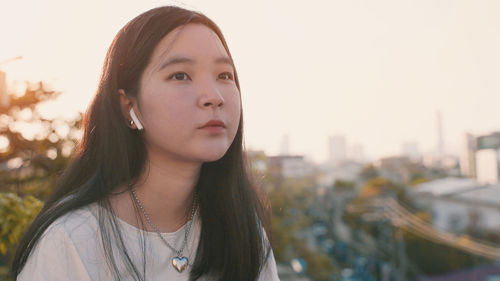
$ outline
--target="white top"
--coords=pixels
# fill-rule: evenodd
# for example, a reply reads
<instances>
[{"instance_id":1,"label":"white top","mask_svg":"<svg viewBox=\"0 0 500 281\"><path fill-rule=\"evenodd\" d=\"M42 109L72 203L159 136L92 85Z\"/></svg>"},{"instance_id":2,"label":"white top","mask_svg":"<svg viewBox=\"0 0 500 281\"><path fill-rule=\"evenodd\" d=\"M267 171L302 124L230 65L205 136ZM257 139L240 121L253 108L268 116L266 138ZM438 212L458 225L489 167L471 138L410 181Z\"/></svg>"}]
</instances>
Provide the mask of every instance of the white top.
<instances>
[{"instance_id":1,"label":"white top","mask_svg":"<svg viewBox=\"0 0 500 281\"><path fill-rule=\"evenodd\" d=\"M96 202L86 207L70 212L59 218L48 227L32 251L24 267L16 279L19 281L66 281L113 280L114 278L106 262L97 217L96 208L100 208ZM174 254L163 242L156 232L143 231L117 218L118 222L126 248L133 262L142 275L143 255L141 233L144 233L146 258L146 280L150 281L171 280L189 280L189 266L180 274L171 264ZM190 266L195 258L199 239L201 222L197 211L193 223L183 255L188 257ZM279 280L274 256L271 250L270 255L259 276L258 280ZM175 232L163 233L167 241L176 248L180 248L184 240L186 224ZM121 256L114 253L117 265L121 272L126 273ZM124 280L134 280L129 276L122 274Z\"/></svg>"}]
</instances>

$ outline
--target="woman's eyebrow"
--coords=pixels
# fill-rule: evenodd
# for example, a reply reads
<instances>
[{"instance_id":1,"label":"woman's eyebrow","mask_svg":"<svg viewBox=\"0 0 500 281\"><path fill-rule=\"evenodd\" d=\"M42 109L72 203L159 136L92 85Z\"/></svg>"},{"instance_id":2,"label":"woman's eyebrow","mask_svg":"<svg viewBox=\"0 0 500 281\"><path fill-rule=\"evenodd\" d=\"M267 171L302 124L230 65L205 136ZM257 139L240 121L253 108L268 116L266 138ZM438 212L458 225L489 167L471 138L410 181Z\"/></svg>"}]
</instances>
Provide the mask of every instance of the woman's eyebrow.
<instances>
[{"instance_id":1,"label":"woman's eyebrow","mask_svg":"<svg viewBox=\"0 0 500 281\"><path fill-rule=\"evenodd\" d=\"M161 65L158 71L160 71L167 67L168 66L178 64L186 64L186 63L190 64L194 64L195 62L195 60L185 57L172 57Z\"/></svg>"},{"instance_id":2,"label":"woman's eyebrow","mask_svg":"<svg viewBox=\"0 0 500 281\"><path fill-rule=\"evenodd\" d=\"M225 57L220 57L215 60L216 63L218 64L222 63L223 64L227 64L232 67L234 66L232 61L229 57L223 56Z\"/></svg>"},{"instance_id":3,"label":"woman's eyebrow","mask_svg":"<svg viewBox=\"0 0 500 281\"><path fill-rule=\"evenodd\" d=\"M180 64L195 64L196 62L195 60L187 57L172 57L161 65L158 71L160 71L167 67L171 65ZM232 67L233 67L233 63L231 59L228 57L225 56L215 59L215 63L218 64L226 64Z\"/></svg>"}]
</instances>

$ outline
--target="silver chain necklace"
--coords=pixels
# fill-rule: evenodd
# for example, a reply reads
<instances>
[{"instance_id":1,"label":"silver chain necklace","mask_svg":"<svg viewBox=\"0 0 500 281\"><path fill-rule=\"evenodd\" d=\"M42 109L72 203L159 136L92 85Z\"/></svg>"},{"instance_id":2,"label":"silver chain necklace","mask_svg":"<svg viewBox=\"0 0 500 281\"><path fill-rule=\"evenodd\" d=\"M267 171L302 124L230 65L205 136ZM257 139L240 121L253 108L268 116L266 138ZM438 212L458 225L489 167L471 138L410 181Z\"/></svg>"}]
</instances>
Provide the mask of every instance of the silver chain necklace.
<instances>
[{"instance_id":1,"label":"silver chain necklace","mask_svg":"<svg viewBox=\"0 0 500 281\"><path fill-rule=\"evenodd\" d=\"M133 186L131 184L131 192L143 214L146 219L147 223L151 226L161 239L171 250L178 255L172 259L172 264L175 269L179 272L183 272L188 265L188 258L182 255L182 253L187 244L188 237L190 232L193 221L194 214L197 201L197 194L195 191L194 197L193 204L191 212L190 221L186 228L184 239L184 241L180 250L177 250L172 246L167 241L160 232L157 227L152 221L146 211L142 203L139 199Z\"/></svg>"}]
</instances>

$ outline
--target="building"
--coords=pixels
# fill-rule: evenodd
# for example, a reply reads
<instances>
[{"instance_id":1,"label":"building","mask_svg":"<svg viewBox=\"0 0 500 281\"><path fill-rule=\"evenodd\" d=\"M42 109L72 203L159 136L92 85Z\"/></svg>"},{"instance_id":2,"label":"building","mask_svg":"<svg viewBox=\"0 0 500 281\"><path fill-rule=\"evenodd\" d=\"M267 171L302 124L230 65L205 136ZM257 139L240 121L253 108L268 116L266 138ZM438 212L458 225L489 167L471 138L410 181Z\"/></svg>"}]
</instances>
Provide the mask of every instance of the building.
<instances>
[{"instance_id":1,"label":"building","mask_svg":"<svg viewBox=\"0 0 500 281\"><path fill-rule=\"evenodd\" d=\"M432 215L432 225L439 230L451 232L457 234L462 234L471 229L483 232L498 233L500 230L500 184L492 185L481 185L473 179L449 177L421 184L411 189L410 196L415 199L418 205L422 208L430 211Z\"/></svg>"},{"instance_id":2,"label":"building","mask_svg":"<svg viewBox=\"0 0 500 281\"><path fill-rule=\"evenodd\" d=\"M465 134L464 141L460 158L460 167L461 175L471 178L475 178L480 184L494 184L500 182L500 132L495 132L488 135L478 136L476 137L468 133Z\"/></svg>"},{"instance_id":3,"label":"building","mask_svg":"<svg viewBox=\"0 0 500 281\"><path fill-rule=\"evenodd\" d=\"M346 181L351 182L355 182L360 179L360 174L363 169L364 165L361 163L354 161L346 161L334 166L330 164L325 164L320 167L320 174L318 179L320 186L331 186L338 180Z\"/></svg>"},{"instance_id":4,"label":"building","mask_svg":"<svg viewBox=\"0 0 500 281\"><path fill-rule=\"evenodd\" d=\"M268 168L268 158L264 151L260 150L248 150L246 154L249 161L249 163L253 171L257 172L261 174L265 174Z\"/></svg>"},{"instance_id":5,"label":"building","mask_svg":"<svg viewBox=\"0 0 500 281\"><path fill-rule=\"evenodd\" d=\"M341 135L337 135L329 137L328 141L328 145L329 157L328 159L331 164L336 165L347 159L347 146L346 137Z\"/></svg>"},{"instance_id":6,"label":"building","mask_svg":"<svg viewBox=\"0 0 500 281\"><path fill-rule=\"evenodd\" d=\"M472 178L476 178L476 170L475 153L477 149L476 139L473 135L469 133L465 133L463 141L462 149L460 157L460 165L461 175Z\"/></svg>"},{"instance_id":7,"label":"building","mask_svg":"<svg viewBox=\"0 0 500 281\"><path fill-rule=\"evenodd\" d=\"M443 124L442 115L440 111L437 111L436 114L437 137L437 154L438 158L442 157L445 153L445 143L443 131Z\"/></svg>"},{"instance_id":8,"label":"building","mask_svg":"<svg viewBox=\"0 0 500 281\"><path fill-rule=\"evenodd\" d=\"M476 177L478 182L484 184L493 184L499 181L500 170L499 169L500 150L496 149L483 149L477 151L475 159L477 170Z\"/></svg>"},{"instance_id":9,"label":"building","mask_svg":"<svg viewBox=\"0 0 500 281\"><path fill-rule=\"evenodd\" d=\"M280 155L289 155L290 153L290 139L288 134L284 134L282 137L281 143L280 146Z\"/></svg>"},{"instance_id":10,"label":"building","mask_svg":"<svg viewBox=\"0 0 500 281\"><path fill-rule=\"evenodd\" d=\"M287 179L288 178L302 178L307 177L312 175L314 170L312 165L306 161L304 156L298 155L282 155L278 156L274 156L268 157L268 167L272 174L279 177Z\"/></svg>"},{"instance_id":11,"label":"building","mask_svg":"<svg viewBox=\"0 0 500 281\"><path fill-rule=\"evenodd\" d=\"M477 150L475 154L475 163L476 177L479 183L486 184L493 184L499 182L500 174L500 132L496 132L489 135L481 136L477 137Z\"/></svg>"},{"instance_id":12,"label":"building","mask_svg":"<svg viewBox=\"0 0 500 281\"><path fill-rule=\"evenodd\" d=\"M364 148L361 144L353 144L350 148L348 152L347 158L350 160L357 162L362 163L366 162L366 158Z\"/></svg>"},{"instance_id":13,"label":"building","mask_svg":"<svg viewBox=\"0 0 500 281\"><path fill-rule=\"evenodd\" d=\"M413 161L420 161L421 159L420 152L419 154L418 146L416 142L406 142L402 144L402 154L407 157Z\"/></svg>"},{"instance_id":14,"label":"building","mask_svg":"<svg viewBox=\"0 0 500 281\"><path fill-rule=\"evenodd\" d=\"M425 168L421 163L412 161L409 157L405 156L395 156L391 157L382 158L375 163L375 165L379 171L381 177L386 178L395 183L403 184L410 183L415 177L420 176L425 176Z\"/></svg>"}]
</instances>

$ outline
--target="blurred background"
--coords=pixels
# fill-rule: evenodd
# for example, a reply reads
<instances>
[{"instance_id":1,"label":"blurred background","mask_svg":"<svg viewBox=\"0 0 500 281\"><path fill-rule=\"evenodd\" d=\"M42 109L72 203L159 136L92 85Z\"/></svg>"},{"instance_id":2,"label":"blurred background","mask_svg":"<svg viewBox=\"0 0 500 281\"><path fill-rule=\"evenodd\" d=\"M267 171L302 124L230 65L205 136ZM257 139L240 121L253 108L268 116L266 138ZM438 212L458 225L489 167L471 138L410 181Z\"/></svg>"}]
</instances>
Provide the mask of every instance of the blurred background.
<instances>
[{"instance_id":1,"label":"blurred background","mask_svg":"<svg viewBox=\"0 0 500 281\"><path fill-rule=\"evenodd\" d=\"M69 162L81 135L80 121L95 92L106 51L119 29L135 16L153 7L170 4L203 12L220 26L228 42L240 77L245 123L246 145L257 183L268 193L273 212L273 247L281 280L383 280L457 280L500 281L500 82L500 1L445 0L271 1L98 1L20 0L0 2L0 280L8 280L7 267L18 239L42 206L57 177Z\"/></svg>"}]
</instances>

